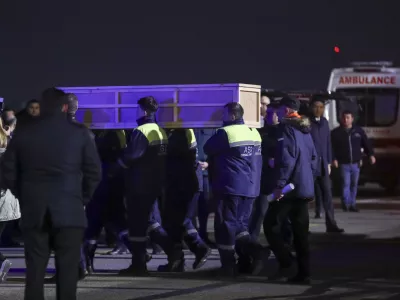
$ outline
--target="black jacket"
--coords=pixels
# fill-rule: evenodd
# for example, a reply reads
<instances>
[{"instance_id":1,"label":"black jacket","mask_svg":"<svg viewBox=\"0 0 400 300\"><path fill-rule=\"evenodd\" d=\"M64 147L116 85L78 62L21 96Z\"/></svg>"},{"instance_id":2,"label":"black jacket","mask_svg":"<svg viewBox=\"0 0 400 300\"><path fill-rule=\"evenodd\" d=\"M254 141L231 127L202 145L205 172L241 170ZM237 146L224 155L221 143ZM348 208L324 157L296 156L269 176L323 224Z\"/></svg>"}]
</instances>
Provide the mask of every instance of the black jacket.
<instances>
[{"instance_id":1,"label":"black jacket","mask_svg":"<svg viewBox=\"0 0 400 300\"><path fill-rule=\"evenodd\" d=\"M69 122L64 114L59 113L54 115L39 118L36 122L32 122L30 126L22 127L11 141L2 159L1 168L4 186L10 189L20 202L22 216L21 225L22 229L40 228L43 224L46 213L51 217L52 224L55 228L66 227L86 227L84 205L89 201L101 178L101 166L94 142L90 136L89 131L83 124Z\"/></svg>"},{"instance_id":2,"label":"black jacket","mask_svg":"<svg viewBox=\"0 0 400 300\"><path fill-rule=\"evenodd\" d=\"M373 150L366 134L364 130L360 127L354 126L349 130L341 126L340 126L331 131L331 138L333 153L333 160L337 160L339 164L343 164L358 163L362 160L362 153L361 149L363 148L367 156L371 156L374 155Z\"/></svg>"},{"instance_id":3,"label":"black jacket","mask_svg":"<svg viewBox=\"0 0 400 300\"><path fill-rule=\"evenodd\" d=\"M262 140L262 155L263 161L261 179L261 194L270 194L276 186L276 173L273 168L269 166L269 159L275 159L278 143L278 125L264 125L264 127L259 130Z\"/></svg>"}]
</instances>

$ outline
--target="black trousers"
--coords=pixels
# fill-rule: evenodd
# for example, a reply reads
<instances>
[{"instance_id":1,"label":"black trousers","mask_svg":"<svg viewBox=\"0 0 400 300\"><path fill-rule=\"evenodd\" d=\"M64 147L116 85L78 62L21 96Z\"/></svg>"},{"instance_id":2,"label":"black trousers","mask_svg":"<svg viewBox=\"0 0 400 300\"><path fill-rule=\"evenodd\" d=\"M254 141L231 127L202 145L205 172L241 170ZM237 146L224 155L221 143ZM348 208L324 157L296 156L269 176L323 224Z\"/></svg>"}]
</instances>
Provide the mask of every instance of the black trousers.
<instances>
[{"instance_id":1,"label":"black trousers","mask_svg":"<svg viewBox=\"0 0 400 300\"><path fill-rule=\"evenodd\" d=\"M329 228L336 227L337 225L334 216L334 208L332 198L331 184L329 176L319 176L314 180L315 200L315 210L316 214L321 214L321 205L324 209L325 213L325 217L326 227Z\"/></svg>"},{"instance_id":2,"label":"black trousers","mask_svg":"<svg viewBox=\"0 0 400 300\"><path fill-rule=\"evenodd\" d=\"M4 222L0 222L0 240L1 238L2 234L5 228L7 223L3 221ZM4 260L5 258L1 252L0 253L0 262Z\"/></svg>"},{"instance_id":3,"label":"black trousers","mask_svg":"<svg viewBox=\"0 0 400 300\"><path fill-rule=\"evenodd\" d=\"M83 237L84 228L53 228L51 222L47 221L41 229L23 229L23 235L25 251L26 271L25 300L44 300L44 280L47 266L51 251L54 250L55 254L56 278L57 287L56 285L57 300L76 300L78 276L78 270L80 258L80 249Z\"/></svg>"},{"instance_id":4,"label":"black trousers","mask_svg":"<svg viewBox=\"0 0 400 300\"><path fill-rule=\"evenodd\" d=\"M271 249L274 253L281 267L284 268L290 267L292 263L292 256L289 249L285 245L284 237L282 232L282 228L289 217L292 227L294 248L295 248L299 274L306 276L310 276L309 257L309 245L308 236L309 226L308 203L305 199L289 198L270 203L264 222L264 232Z\"/></svg>"}]
</instances>

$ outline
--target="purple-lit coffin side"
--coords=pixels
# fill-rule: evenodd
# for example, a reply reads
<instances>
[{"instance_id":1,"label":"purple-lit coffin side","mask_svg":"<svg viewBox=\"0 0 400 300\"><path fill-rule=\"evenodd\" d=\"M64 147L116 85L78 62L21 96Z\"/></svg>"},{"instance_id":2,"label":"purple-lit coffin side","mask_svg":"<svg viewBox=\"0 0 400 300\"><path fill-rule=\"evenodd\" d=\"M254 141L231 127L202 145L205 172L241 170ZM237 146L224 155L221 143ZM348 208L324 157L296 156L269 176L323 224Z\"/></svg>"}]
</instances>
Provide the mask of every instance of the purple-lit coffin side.
<instances>
[{"instance_id":1,"label":"purple-lit coffin side","mask_svg":"<svg viewBox=\"0 0 400 300\"><path fill-rule=\"evenodd\" d=\"M136 119L137 100L146 96L154 96L159 104L159 110L157 114L157 120L162 127L169 128L209 128L220 127L223 108L226 103L233 102L241 103L245 111L244 121L251 127L259 128L260 124L259 110L260 106L260 95L261 87L256 85L240 84L212 84L208 85L182 85L160 86L135 86L113 87L66 87L61 89L68 93L73 93L77 95L79 100L79 107L76 118L93 129L101 129L132 128L136 127Z\"/></svg>"}]
</instances>

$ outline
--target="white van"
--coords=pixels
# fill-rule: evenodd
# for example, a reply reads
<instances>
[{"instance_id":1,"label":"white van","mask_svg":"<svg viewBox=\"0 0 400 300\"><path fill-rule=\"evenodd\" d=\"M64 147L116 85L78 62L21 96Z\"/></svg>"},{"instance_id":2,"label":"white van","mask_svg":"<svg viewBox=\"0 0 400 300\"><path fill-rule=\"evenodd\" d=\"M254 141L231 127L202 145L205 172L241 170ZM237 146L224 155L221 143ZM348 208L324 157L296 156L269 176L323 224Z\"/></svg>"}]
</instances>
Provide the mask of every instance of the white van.
<instances>
[{"instance_id":1,"label":"white van","mask_svg":"<svg viewBox=\"0 0 400 300\"><path fill-rule=\"evenodd\" d=\"M328 92L338 92L344 95L349 100L331 100L326 106L326 110L325 115L329 122L331 129L333 129L339 125L340 116L342 111L349 110L355 113L355 122L365 130L372 144L376 154L377 163L373 166L369 165L367 161L364 161L360 177L360 184L368 182L373 182L378 183L389 191L394 191L399 183L400 175L400 119L399 114L400 68L394 68L390 62L358 62L352 64L351 67L345 68L334 69L331 74L328 87Z\"/></svg>"}]
</instances>

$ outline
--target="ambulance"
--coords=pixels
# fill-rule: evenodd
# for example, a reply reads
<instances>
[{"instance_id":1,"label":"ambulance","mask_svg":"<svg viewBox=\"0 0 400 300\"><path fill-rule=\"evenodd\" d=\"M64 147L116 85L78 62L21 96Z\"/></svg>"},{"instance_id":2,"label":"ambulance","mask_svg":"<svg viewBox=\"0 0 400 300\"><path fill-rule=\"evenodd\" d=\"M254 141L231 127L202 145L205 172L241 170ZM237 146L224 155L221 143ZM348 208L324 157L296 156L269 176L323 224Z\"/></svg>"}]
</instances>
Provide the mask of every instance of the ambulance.
<instances>
[{"instance_id":1,"label":"ambulance","mask_svg":"<svg viewBox=\"0 0 400 300\"><path fill-rule=\"evenodd\" d=\"M328 88L329 93L337 92L344 95L346 99L338 100L331 100L326 106L325 116L329 122L331 130L339 126L341 112L349 110L355 113L355 123L364 129L371 142L376 154L376 165L369 165L367 157L363 162L360 177L360 184L370 182L379 184L389 192L395 192L400 179L400 115L399 104L400 82L400 68L395 68L391 62L355 62L350 67L334 69L331 73Z\"/></svg>"}]
</instances>

